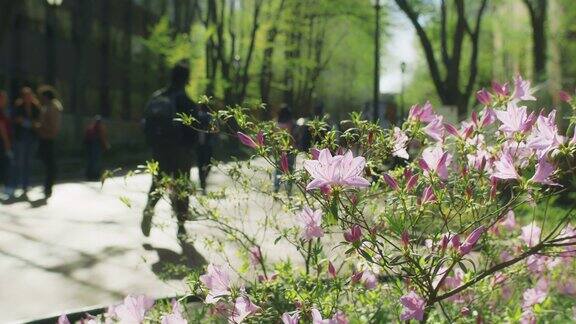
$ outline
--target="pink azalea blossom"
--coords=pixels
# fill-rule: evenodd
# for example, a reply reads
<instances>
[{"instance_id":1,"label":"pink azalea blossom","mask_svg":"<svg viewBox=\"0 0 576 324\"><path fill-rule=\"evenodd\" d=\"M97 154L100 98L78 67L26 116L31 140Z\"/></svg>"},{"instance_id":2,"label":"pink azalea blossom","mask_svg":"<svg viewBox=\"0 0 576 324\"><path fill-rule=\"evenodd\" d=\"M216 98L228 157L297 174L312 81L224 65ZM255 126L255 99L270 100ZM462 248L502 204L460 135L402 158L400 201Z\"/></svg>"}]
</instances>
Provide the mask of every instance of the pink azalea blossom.
<instances>
[{"instance_id":1,"label":"pink azalea blossom","mask_svg":"<svg viewBox=\"0 0 576 324\"><path fill-rule=\"evenodd\" d=\"M576 297L576 284L574 280L575 279L569 278L568 279L560 280L557 284L557 288L560 294Z\"/></svg>"},{"instance_id":2,"label":"pink azalea blossom","mask_svg":"<svg viewBox=\"0 0 576 324\"><path fill-rule=\"evenodd\" d=\"M495 122L497 118L494 109L489 108L485 108L481 113L481 117L479 127L485 127Z\"/></svg>"},{"instance_id":3,"label":"pink azalea blossom","mask_svg":"<svg viewBox=\"0 0 576 324\"><path fill-rule=\"evenodd\" d=\"M509 210L506 214L506 216L500 221L500 225L504 227L506 230L511 231L515 229L517 225L515 219L515 215L513 211L514 210Z\"/></svg>"},{"instance_id":4,"label":"pink azalea blossom","mask_svg":"<svg viewBox=\"0 0 576 324\"><path fill-rule=\"evenodd\" d=\"M285 174L289 172L289 166L288 157L286 153L287 152L282 152L280 158L280 170Z\"/></svg>"},{"instance_id":5,"label":"pink azalea blossom","mask_svg":"<svg viewBox=\"0 0 576 324\"><path fill-rule=\"evenodd\" d=\"M548 257L543 255L531 255L526 258L526 265L528 270L533 273L537 275L539 275L543 273L547 269Z\"/></svg>"},{"instance_id":6,"label":"pink azalea blossom","mask_svg":"<svg viewBox=\"0 0 576 324\"><path fill-rule=\"evenodd\" d=\"M523 296L523 300L522 307L526 308L531 307L534 305L542 303L546 299L547 295L546 291L537 287L535 288L531 288L524 291Z\"/></svg>"},{"instance_id":7,"label":"pink azalea blossom","mask_svg":"<svg viewBox=\"0 0 576 324\"><path fill-rule=\"evenodd\" d=\"M403 321L414 319L419 321L423 320L424 316L424 310L426 305L426 301L415 293L414 291L410 291L409 293L405 295L400 298L400 302L403 306L403 312L400 318Z\"/></svg>"},{"instance_id":8,"label":"pink azalea blossom","mask_svg":"<svg viewBox=\"0 0 576 324\"><path fill-rule=\"evenodd\" d=\"M555 110L552 110L547 117L540 115L536 121L536 127L528 139L527 144L528 147L534 149L537 153L538 157L541 158L559 147L565 141L564 137L558 134L558 128L555 121Z\"/></svg>"},{"instance_id":9,"label":"pink azalea blossom","mask_svg":"<svg viewBox=\"0 0 576 324\"><path fill-rule=\"evenodd\" d=\"M348 324L348 320L345 314L340 311L339 311L330 319L323 319L321 314L316 308L312 308L311 310L312 320L312 324Z\"/></svg>"},{"instance_id":10,"label":"pink azalea blossom","mask_svg":"<svg viewBox=\"0 0 576 324\"><path fill-rule=\"evenodd\" d=\"M535 324L537 323L537 319L534 313L531 309L525 309L521 315L520 322L520 324Z\"/></svg>"},{"instance_id":11,"label":"pink azalea blossom","mask_svg":"<svg viewBox=\"0 0 576 324\"><path fill-rule=\"evenodd\" d=\"M144 295L128 295L124 300L122 304L113 307L113 316L123 323L132 324L139 324L143 322L145 318L146 313L152 308L154 304L154 300L149 298Z\"/></svg>"},{"instance_id":12,"label":"pink azalea blossom","mask_svg":"<svg viewBox=\"0 0 576 324\"><path fill-rule=\"evenodd\" d=\"M524 81L520 75L517 75L514 79L514 84L515 88L514 95L514 99L519 100L528 101L528 100L532 101L536 100L532 93L533 93L533 89L531 89L531 85L530 81L525 80Z\"/></svg>"},{"instance_id":13,"label":"pink azalea blossom","mask_svg":"<svg viewBox=\"0 0 576 324\"><path fill-rule=\"evenodd\" d=\"M482 89L476 92L476 97L478 101L479 102L484 105L486 106L490 105L490 104L492 100L491 96L489 92L483 88Z\"/></svg>"},{"instance_id":14,"label":"pink azalea blossom","mask_svg":"<svg viewBox=\"0 0 576 324\"><path fill-rule=\"evenodd\" d=\"M362 235L361 227L359 225L355 224L349 229L349 230L344 232L344 237L347 242L352 243L353 243L361 239Z\"/></svg>"},{"instance_id":15,"label":"pink azalea blossom","mask_svg":"<svg viewBox=\"0 0 576 324\"><path fill-rule=\"evenodd\" d=\"M474 247L478 241L485 230L485 226L480 226L473 231L472 231L466 239L464 243L459 247L459 252L462 256L468 254Z\"/></svg>"},{"instance_id":16,"label":"pink azalea blossom","mask_svg":"<svg viewBox=\"0 0 576 324\"><path fill-rule=\"evenodd\" d=\"M547 161L546 157L541 158L536 166L536 170L534 176L530 180L534 182L549 185L560 185L554 182L550 179L551 175L556 171L556 167Z\"/></svg>"},{"instance_id":17,"label":"pink azalea blossom","mask_svg":"<svg viewBox=\"0 0 576 324\"><path fill-rule=\"evenodd\" d=\"M209 289L205 302L211 304L215 303L223 296L230 295L230 282L229 275L222 267L213 264L209 264L207 268L207 273L200 276L199 278L202 283Z\"/></svg>"},{"instance_id":18,"label":"pink azalea blossom","mask_svg":"<svg viewBox=\"0 0 576 324\"><path fill-rule=\"evenodd\" d=\"M527 113L527 108L524 106L518 107L515 102L511 102L507 104L507 109L503 111L499 110L495 112L497 117L502 123L499 129L505 133L510 137L513 133L520 132L524 132L528 130L531 126L531 120Z\"/></svg>"},{"instance_id":19,"label":"pink azalea blossom","mask_svg":"<svg viewBox=\"0 0 576 324\"><path fill-rule=\"evenodd\" d=\"M400 189L399 188L397 181L393 177L386 173L384 173L383 176L384 181L394 190L396 191Z\"/></svg>"},{"instance_id":20,"label":"pink azalea blossom","mask_svg":"<svg viewBox=\"0 0 576 324\"><path fill-rule=\"evenodd\" d=\"M173 300L172 303L172 313L161 317L161 324L188 324L187 320L183 318L182 310L180 305L177 300Z\"/></svg>"},{"instance_id":21,"label":"pink azalea blossom","mask_svg":"<svg viewBox=\"0 0 576 324\"><path fill-rule=\"evenodd\" d=\"M371 290L376 288L378 283L378 280L376 276L372 271L367 270L363 272L361 280L363 283L366 289Z\"/></svg>"},{"instance_id":22,"label":"pink azalea blossom","mask_svg":"<svg viewBox=\"0 0 576 324\"><path fill-rule=\"evenodd\" d=\"M508 83L501 84L496 81L492 81L492 90L497 94L501 96L508 96L509 94L509 92Z\"/></svg>"},{"instance_id":23,"label":"pink azalea blossom","mask_svg":"<svg viewBox=\"0 0 576 324\"><path fill-rule=\"evenodd\" d=\"M337 274L336 270L332 262L330 261L328 261L328 272L331 278L336 278Z\"/></svg>"},{"instance_id":24,"label":"pink azalea blossom","mask_svg":"<svg viewBox=\"0 0 576 324\"><path fill-rule=\"evenodd\" d=\"M312 155L312 160L317 160L320 154L320 150L316 148L311 148L310 151L311 157Z\"/></svg>"},{"instance_id":25,"label":"pink azalea blossom","mask_svg":"<svg viewBox=\"0 0 576 324\"><path fill-rule=\"evenodd\" d=\"M408 248L408 247L410 243L410 239L408 231L404 230L401 236L401 240L402 244L405 249Z\"/></svg>"},{"instance_id":26,"label":"pink azalea blossom","mask_svg":"<svg viewBox=\"0 0 576 324\"><path fill-rule=\"evenodd\" d=\"M520 177L513 163L512 158L508 152L505 152L501 155L500 160L494 162L494 171L492 176L499 179L517 179Z\"/></svg>"},{"instance_id":27,"label":"pink azalea blossom","mask_svg":"<svg viewBox=\"0 0 576 324\"><path fill-rule=\"evenodd\" d=\"M62 314L62 315L58 317L57 324L70 324L70 323L66 315L64 314Z\"/></svg>"},{"instance_id":28,"label":"pink azalea blossom","mask_svg":"<svg viewBox=\"0 0 576 324\"><path fill-rule=\"evenodd\" d=\"M256 142L249 136L241 132L237 132L237 135L241 143L251 148L256 148L257 146Z\"/></svg>"},{"instance_id":29,"label":"pink azalea blossom","mask_svg":"<svg viewBox=\"0 0 576 324\"><path fill-rule=\"evenodd\" d=\"M249 249L249 255L250 263L254 266L259 266L262 260L262 255L261 248L258 246L254 246Z\"/></svg>"},{"instance_id":30,"label":"pink azalea blossom","mask_svg":"<svg viewBox=\"0 0 576 324\"><path fill-rule=\"evenodd\" d=\"M300 315L298 311L290 313L288 312L286 312L284 313L281 318L283 324L298 324L300 319Z\"/></svg>"},{"instance_id":31,"label":"pink azalea blossom","mask_svg":"<svg viewBox=\"0 0 576 324\"><path fill-rule=\"evenodd\" d=\"M424 168L426 172L431 171L437 173L440 178L444 180L448 178L448 166L452 160L452 156L448 153L438 146L433 147L429 147L424 150L422 154L422 160L424 163Z\"/></svg>"},{"instance_id":32,"label":"pink azalea blossom","mask_svg":"<svg viewBox=\"0 0 576 324\"><path fill-rule=\"evenodd\" d=\"M417 185L419 177L417 174L413 174L415 175L410 176L407 181L406 186L406 190L410 191L411 190Z\"/></svg>"},{"instance_id":33,"label":"pink azalea blossom","mask_svg":"<svg viewBox=\"0 0 576 324\"><path fill-rule=\"evenodd\" d=\"M437 141L442 141L444 138L445 133L444 130L445 130L443 122L443 116L436 116L423 130L425 133L433 139Z\"/></svg>"},{"instance_id":34,"label":"pink azalea blossom","mask_svg":"<svg viewBox=\"0 0 576 324\"><path fill-rule=\"evenodd\" d=\"M319 238L323 236L324 232L321 226L322 215L322 210L313 210L309 207L305 207L302 212L298 213L298 218L300 225L303 230L302 236L304 240L310 241L313 238Z\"/></svg>"},{"instance_id":35,"label":"pink azalea blossom","mask_svg":"<svg viewBox=\"0 0 576 324\"><path fill-rule=\"evenodd\" d=\"M232 323L241 323L249 316L257 312L260 308L251 302L251 301L248 297L244 295L237 298L235 302L233 311L230 319Z\"/></svg>"},{"instance_id":36,"label":"pink azalea blossom","mask_svg":"<svg viewBox=\"0 0 576 324\"><path fill-rule=\"evenodd\" d=\"M408 118L411 120L420 121L426 123L428 123L435 119L436 115L434 114L432 106L430 102L426 102L421 108L419 105L413 105L410 109Z\"/></svg>"},{"instance_id":37,"label":"pink azalea blossom","mask_svg":"<svg viewBox=\"0 0 576 324\"><path fill-rule=\"evenodd\" d=\"M392 155L400 158L407 159L409 158L409 155L407 151L407 144L409 140L407 135L399 128L398 127L394 127L394 134L393 132L394 139Z\"/></svg>"},{"instance_id":38,"label":"pink azalea blossom","mask_svg":"<svg viewBox=\"0 0 576 324\"><path fill-rule=\"evenodd\" d=\"M366 163L364 157L353 157L352 152L348 151L345 155L337 155L333 157L328 149L322 149L317 160L308 160L304 161L304 167L314 179L306 187L307 191L320 188L333 186L354 187L360 188L370 186L370 182L361 176L363 172Z\"/></svg>"},{"instance_id":39,"label":"pink azalea blossom","mask_svg":"<svg viewBox=\"0 0 576 324\"><path fill-rule=\"evenodd\" d=\"M521 229L522 233L520 238L522 239L522 240L527 246L532 247L539 243L540 239L541 231L540 227L537 226L533 223L530 224L525 226Z\"/></svg>"},{"instance_id":40,"label":"pink azalea blossom","mask_svg":"<svg viewBox=\"0 0 576 324\"><path fill-rule=\"evenodd\" d=\"M558 94L561 101L563 101L569 104L572 99L572 97L568 92L564 91L560 91Z\"/></svg>"},{"instance_id":41,"label":"pink azalea blossom","mask_svg":"<svg viewBox=\"0 0 576 324\"><path fill-rule=\"evenodd\" d=\"M420 202L421 204L425 204L427 203L436 201L436 197L434 194L432 186L427 186L423 191L422 196Z\"/></svg>"}]
</instances>

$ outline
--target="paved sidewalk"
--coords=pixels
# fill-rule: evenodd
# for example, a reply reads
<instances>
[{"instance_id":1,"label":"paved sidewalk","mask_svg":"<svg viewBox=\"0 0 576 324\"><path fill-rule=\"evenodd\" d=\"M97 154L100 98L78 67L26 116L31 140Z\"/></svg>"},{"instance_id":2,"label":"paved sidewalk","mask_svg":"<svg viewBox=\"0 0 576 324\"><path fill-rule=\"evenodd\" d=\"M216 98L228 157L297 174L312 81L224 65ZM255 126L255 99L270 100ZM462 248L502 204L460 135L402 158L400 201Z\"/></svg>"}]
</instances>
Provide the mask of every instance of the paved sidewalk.
<instances>
[{"instance_id":1,"label":"paved sidewalk","mask_svg":"<svg viewBox=\"0 0 576 324\"><path fill-rule=\"evenodd\" d=\"M216 256L207 251L201 241L204 234L211 234L211 230L200 222L189 222L186 228L198 238L193 247L183 252L175 239L176 227L171 217L168 203L161 201L157 207L157 217L154 223L166 225L153 228L150 238L144 238L140 231L140 217L150 183L149 176L139 175L126 179L119 177L111 179L102 186L95 182L63 183L55 187L53 196L47 204L34 200L42 197L40 188L34 188L29 194L30 202L18 202L0 207L0 323L36 318L93 305L105 305L116 303L129 293L143 293L156 297L170 296L186 291L186 285L180 280L160 281L155 274L164 263L180 259L184 256L190 266L201 266L206 260L217 260ZM237 193L217 203L222 211L233 217L242 217L243 227L252 228L267 213L280 212L280 208L268 197L259 197L254 201L246 200L246 193ZM233 189L225 175L215 170L209 179L209 186ZM128 197L133 205L129 209L118 197ZM271 239L263 246L274 244Z\"/></svg>"}]
</instances>

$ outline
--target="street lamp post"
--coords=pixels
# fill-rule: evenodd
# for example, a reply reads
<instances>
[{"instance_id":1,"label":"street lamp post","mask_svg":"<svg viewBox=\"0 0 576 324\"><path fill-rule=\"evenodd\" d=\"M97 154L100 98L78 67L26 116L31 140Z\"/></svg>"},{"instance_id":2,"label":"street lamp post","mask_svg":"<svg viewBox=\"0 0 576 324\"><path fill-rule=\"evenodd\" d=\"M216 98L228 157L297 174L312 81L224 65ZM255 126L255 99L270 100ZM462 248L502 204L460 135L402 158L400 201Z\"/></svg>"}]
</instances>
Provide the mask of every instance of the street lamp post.
<instances>
[{"instance_id":1,"label":"street lamp post","mask_svg":"<svg viewBox=\"0 0 576 324\"><path fill-rule=\"evenodd\" d=\"M401 72L401 84L400 103L400 116L401 120L403 119L404 115L404 85L406 68L407 66L405 62L401 62L400 66Z\"/></svg>"},{"instance_id":2,"label":"street lamp post","mask_svg":"<svg viewBox=\"0 0 576 324\"><path fill-rule=\"evenodd\" d=\"M376 20L374 38L375 42L374 57L374 78L373 101L373 121L375 122L379 118L380 86L380 17L381 5L380 0L373 0L375 10Z\"/></svg>"}]
</instances>

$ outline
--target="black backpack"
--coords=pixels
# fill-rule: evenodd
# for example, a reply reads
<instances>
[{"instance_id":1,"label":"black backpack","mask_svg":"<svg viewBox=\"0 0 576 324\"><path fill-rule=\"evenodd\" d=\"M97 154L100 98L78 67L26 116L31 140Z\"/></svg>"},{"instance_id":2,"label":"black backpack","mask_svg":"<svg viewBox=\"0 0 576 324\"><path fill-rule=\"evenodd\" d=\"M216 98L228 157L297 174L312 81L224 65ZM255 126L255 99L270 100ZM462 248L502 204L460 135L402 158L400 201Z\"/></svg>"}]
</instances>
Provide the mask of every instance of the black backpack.
<instances>
[{"instance_id":1,"label":"black backpack","mask_svg":"<svg viewBox=\"0 0 576 324\"><path fill-rule=\"evenodd\" d=\"M144 130L147 143L152 146L177 145L181 138L181 122L175 121L177 109L174 95L169 95L163 92L157 95L153 96L146 106L144 118Z\"/></svg>"}]
</instances>

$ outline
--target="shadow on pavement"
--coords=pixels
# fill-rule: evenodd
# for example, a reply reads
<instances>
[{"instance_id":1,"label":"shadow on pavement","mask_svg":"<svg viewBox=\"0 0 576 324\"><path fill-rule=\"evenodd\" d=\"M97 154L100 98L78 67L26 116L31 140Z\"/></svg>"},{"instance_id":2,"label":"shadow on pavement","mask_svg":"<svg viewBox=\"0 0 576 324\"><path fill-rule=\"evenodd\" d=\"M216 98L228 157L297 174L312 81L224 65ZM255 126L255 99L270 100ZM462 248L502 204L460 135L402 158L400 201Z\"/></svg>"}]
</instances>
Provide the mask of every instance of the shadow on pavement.
<instances>
[{"instance_id":1,"label":"shadow on pavement","mask_svg":"<svg viewBox=\"0 0 576 324\"><path fill-rule=\"evenodd\" d=\"M158 255L159 259L157 263L152 264L151 269L159 278L167 280L176 280L183 279L188 274L190 270L200 269L207 264L206 260L195 248L191 243L181 243L182 252L178 253L172 250L164 248L158 248L154 247L149 244L143 244L144 250L155 251Z\"/></svg>"}]
</instances>

